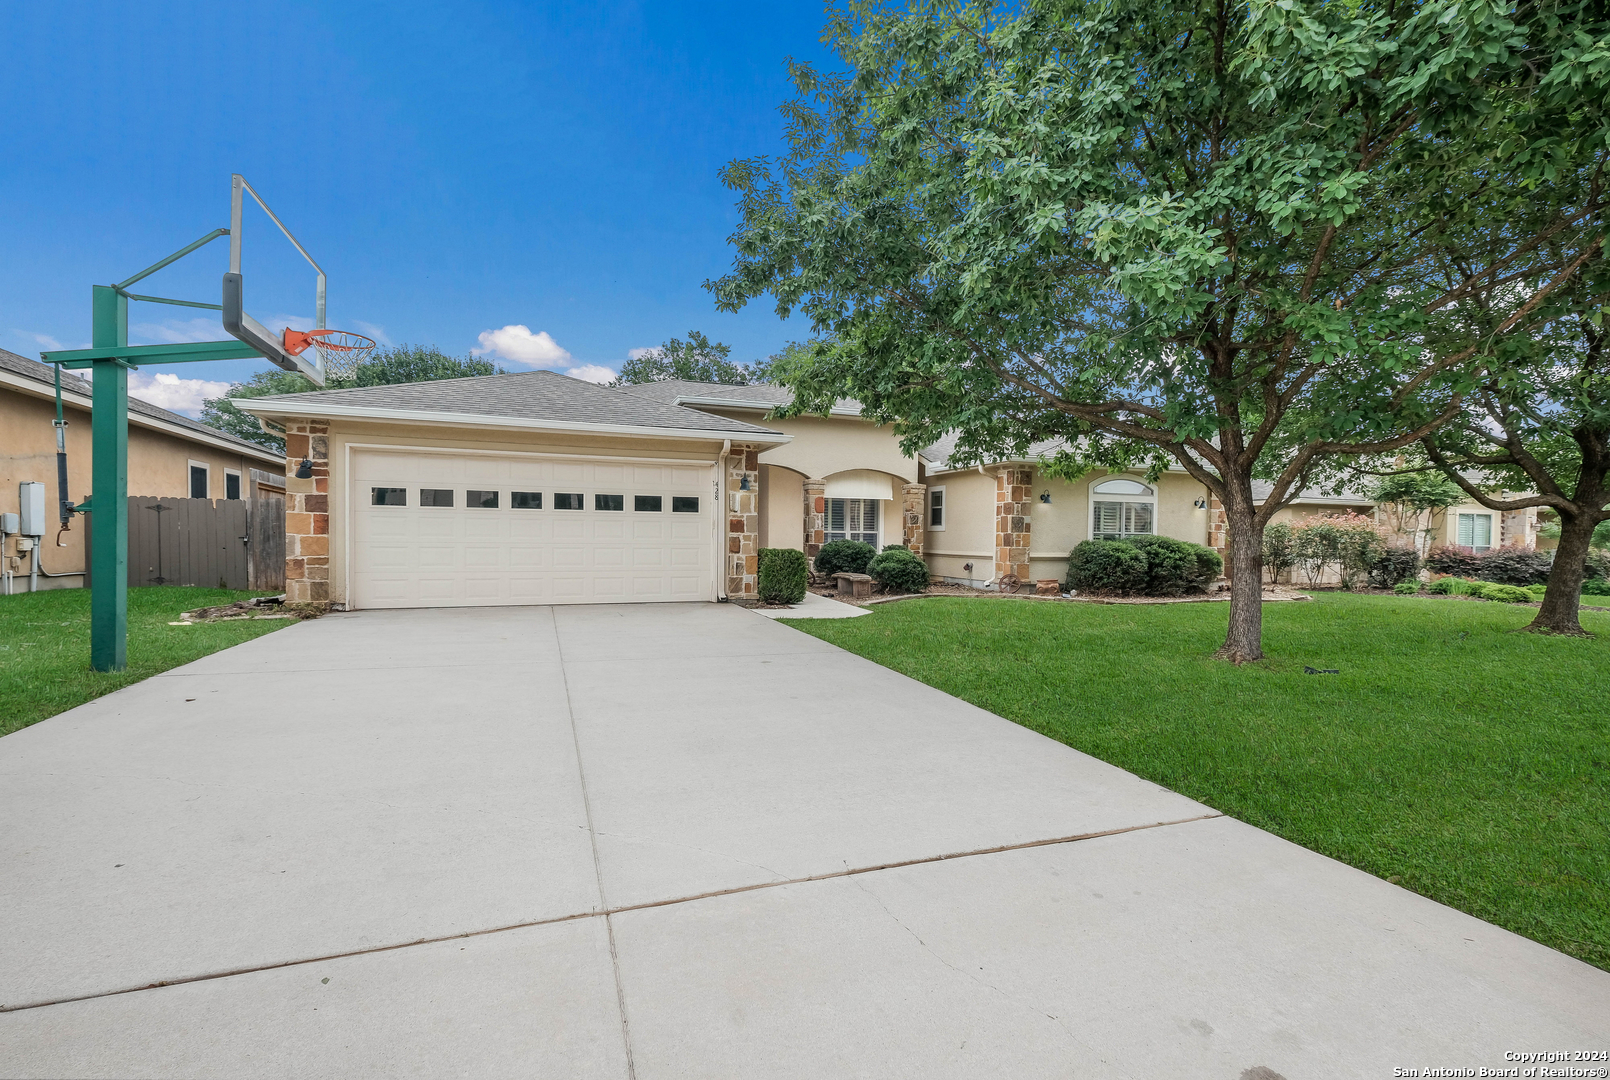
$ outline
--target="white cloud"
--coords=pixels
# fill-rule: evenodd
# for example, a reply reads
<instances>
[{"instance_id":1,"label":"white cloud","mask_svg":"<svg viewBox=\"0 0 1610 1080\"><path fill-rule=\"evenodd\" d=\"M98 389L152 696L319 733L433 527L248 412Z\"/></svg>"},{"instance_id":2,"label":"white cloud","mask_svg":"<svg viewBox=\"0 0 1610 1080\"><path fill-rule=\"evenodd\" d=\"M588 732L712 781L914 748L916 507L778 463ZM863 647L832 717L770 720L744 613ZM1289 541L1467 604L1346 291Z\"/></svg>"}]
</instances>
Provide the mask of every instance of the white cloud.
<instances>
[{"instance_id":1,"label":"white cloud","mask_svg":"<svg viewBox=\"0 0 1610 1080\"><path fill-rule=\"evenodd\" d=\"M215 317L200 317L187 320L164 320L159 323L143 323L133 324L129 327L131 343L171 344L193 342L226 340L227 336L223 330L219 318Z\"/></svg>"},{"instance_id":2,"label":"white cloud","mask_svg":"<svg viewBox=\"0 0 1610 1080\"><path fill-rule=\"evenodd\" d=\"M660 351L660 347L641 347L629 349L626 354L630 359L635 360L658 354Z\"/></svg>"},{"instance_id":3,"label":"white cloud","mask_svg":"<svg viewBox=\"0 0 1610 1080\"><path fill-rule=\"evenodd\" d=\"M130 395L167 410L195 417L199 415L206 399L222 397L232 384L227 382L198 379L187 379L168 373L130 372L129 385Z\"/></svg>"},{"instance_id":4,"label":"white cloud","mask_svg":"<svg viewBox=\"0 0 1610 1080\"><path fill-rule=\"evenodd\" d=\"M66 348L57 339L50 335L46 334L22 331L23 335L32 339L46 351L59 351Z\"/></svg>"},{"instance_id":5,"label":"white cloud","mask_svg":"<svg viewBox=\"0 0 1610 1080\"><path fill-rule=\"evenodd\" d=\"M595 364L583 364L566 370L562 373L568 376L583 381L602 384L613 381L617 374L614 370L606 366Z\"/></svg>"},{"instance_id":6,"label":"white cloud","mask_svg":"<svg viewBox=\"0 0 1610 1080\"><path fill-rule=\"evenodd\" d=\"M563 366L572 360L570 353L564 349L545 331L533 333L526 325L510 324L498 330L484 331L477 336L481 347L471 350L475 356L494 355L504 359L533 366Z\"/></svg>"},{"instance_id":7,"label":"white cloud","mask_svg":"<svg viewBox=\"0 0 1610 1080\"><path fill-rule=\"evenodd\" d=\"M381 326L360 320L353 320L352 324L356 332L372 338L381 348L389 348L394 344Z\"/></svg>"}]
</instances>

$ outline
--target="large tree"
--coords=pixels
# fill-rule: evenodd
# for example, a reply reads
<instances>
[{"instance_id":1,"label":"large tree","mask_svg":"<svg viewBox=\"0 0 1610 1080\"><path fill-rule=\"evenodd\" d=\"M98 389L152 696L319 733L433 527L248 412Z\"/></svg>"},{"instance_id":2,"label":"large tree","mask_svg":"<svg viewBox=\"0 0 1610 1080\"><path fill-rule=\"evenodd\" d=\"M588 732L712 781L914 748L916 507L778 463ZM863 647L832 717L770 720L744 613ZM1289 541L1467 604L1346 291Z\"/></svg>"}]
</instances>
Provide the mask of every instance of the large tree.
<instances>
[{"instance_id":1,"label":"large tree","mask_svg":"<svg viewBox=\"0 0 1610 1080\"><path fill-rule=\"evenodd\" d=\"M334 389L471 377L504 373L496 365L478 358L449 356L436 347L404 344L379 349L358 366L350 378L328 380L327 388ZM283 451L284 439L262 429L257 417L237 409L231 402L235 399L304 392L320 389L300 373L271 368L255 373L246 380L232 384L224 397L205 401L200 421L234 436L276 451Z\"/></svg>"},{"instance_id":2,"label":"large tree","mask_svg":"<svg viewBox=\"0 0 1610 1080\"><path fill-rule=\"evenodd\" d=\"M614 385L637 384L674 380L745 385L762 380L758 378L757 365L747 365L729 360L731 346L720 342L711 342L701 331L689 331L688 341L672 338L657 347L644 350L624 363Z\"/></svg>"},{"instance_id":3,"label":"large tree","mask_svg":"<svg viewBox=\"0 0 1610 1080\"><path fill-rule=\"evenodd\" d=\"M1456 415L1505 336L1527 327L1537 306L1592 253L1601 202L1596 173L1575 161L1560 169L1563 89L1537 90L1538 40L1567 33L1556 19L1540 31L1504 5L1474 0L1251 1L1032 0L1014 12L983 4L853 5L836 16L828 33L849 74L832 78L798 66L786 157L732 162L723 177L741 196L734 271L710 285L725 310L770 293L783 315L800 308L833 340L787 368L797 410L821 410L840 395L860 399L873 419L895 423L910 449L955 430L961 458L1023 453L1032 441L1061 436L1069 449L1048 465L1069 475L1098 466L1183 467L1221 502L1227 519L1233 599L1222 657L1238 661L1261 657L1260 543L1263 527L1331 457L1389 452L1412 444ZM1504 282L1488 294L1505 309L1486 336L1456 333L1446 314L1470 300L1474 281ZM1468 277L1449 286L1432 269L1463 257ZM1261 504L1252 495L1256 477L1273 482Z\"/></svg>"},{"instance_id":4,"label":"large tree","mask_svg":"<svg viewBox=\"0 0 1610 1080\"><path fill-rule=\"evenodd\" d=\"M1578 608L1586 564L1596 529L1610 518L1610 343L1603 320L1604 304L1610 297L1610 266L1598 256L1550 304L1552 318L1516 346L1514 357L1468 397L1460 419L1422 440L1430 459L1475 502L1504 513L1537 507L1552 509L1560 519L1560 535L1543 602L1529 629L1583 637ZM1512 493L1508 498L1493 490L1495 483Z\"/></svg>"}]
</instances>

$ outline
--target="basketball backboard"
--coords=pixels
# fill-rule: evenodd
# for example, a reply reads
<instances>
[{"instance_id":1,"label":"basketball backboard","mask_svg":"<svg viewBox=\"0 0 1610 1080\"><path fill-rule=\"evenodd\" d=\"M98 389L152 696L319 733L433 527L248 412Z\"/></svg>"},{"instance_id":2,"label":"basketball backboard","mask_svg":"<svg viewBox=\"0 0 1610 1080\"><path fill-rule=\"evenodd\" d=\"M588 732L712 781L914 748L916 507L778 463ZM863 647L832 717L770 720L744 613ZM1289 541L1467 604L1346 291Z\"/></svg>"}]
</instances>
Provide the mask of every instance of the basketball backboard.
<instances>
[{"instance_id":1,"label":"basketball backboard","mask_svg":"<svg viewBox=\"0 0 1610 1080\"><path fill-rule=\"evenodd\" d=\"M316 277L315 330L326 329L326 276L319 265L242 175L232 174L229 271L224 275L222 289L222 321L225 332L260 352L268 360L284 370L300 372L320 386L326 385L325 364L319 350L303 348L295 352L287 350L283 331L272 331L245 311L242 264L244 196L249 194L314 270Z\"/></svg>"}]
</instances>

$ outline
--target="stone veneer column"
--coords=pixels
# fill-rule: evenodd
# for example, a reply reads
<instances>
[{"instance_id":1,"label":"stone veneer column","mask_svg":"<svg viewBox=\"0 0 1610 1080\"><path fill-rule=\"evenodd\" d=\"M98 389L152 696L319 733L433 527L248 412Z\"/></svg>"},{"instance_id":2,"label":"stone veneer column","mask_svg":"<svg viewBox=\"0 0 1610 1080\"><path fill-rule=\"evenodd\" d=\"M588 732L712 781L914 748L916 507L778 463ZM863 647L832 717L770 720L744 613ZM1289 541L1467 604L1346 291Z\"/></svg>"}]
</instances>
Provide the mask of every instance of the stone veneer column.
<instances>
[{"instance_id":1,"label":"stone veneer column","mask_svg":"<svg viewBox=\"0 0 1610 1080\"><path fill-rule=\"evenodd\" d=\"M903 542L908 549L918 556L923 554L925 528L926 498L926 484L909 484L902 487L903 501Z\"/></svg>"},{"instance_id":2,"label":"stone veneer column","mask_svg":"<svg viewBox=\"0 0 1610 1080\"><path fill-rule=\"evenodd\" d=\"M1208 493L1208 538L1207 545L1220 555L1224 563L1224 574L1228 578L1230 570L1228 551L1228 537L1227 516L1223 505L1216 495Z\"/></svg>"},{"instance_id":3,"label":"stone veneer column","mask_svg":"<svg viewBox=\"0 0 1610 1080\"><path fill-rule=\"evenodd\" d=\"M825 479L805 479L803 483L804 513L804 524L803 549L808 559L813 560L825 541Z\"/></svg>"},{"instance_id":4,"label":"stone veneer column","mask_svg":"<svg viewBox=\"0 0 1610 1080\"><path fill-rule=\"evenodd\" d=\"M328 426L325 422L303 419L289 419L286 423L286 601L296 603L328 604L330 600ZM298 479L296 473L304 458L312 462L312 478Z\"/></svg>"},{"instance_id":5,"label":"stone veneer column","mask_svg":"<svg viewBox=\"0 0 1610 1080\"><path fill-rule=\"evenodd\" d=\"M1031 582L1030 541L1032 486L1032 470L1024 468L1008 468L997 471L997 511L995 577L998 582L1009 576L1016 578L1021 585Z\"/></svg>"},{"instance_id":6,"label":"stone veneer column","mask_svg":"<svg viewBox=\"0 0 1610 1080\"><path fill-rule=\"evenodd\" d=\"M758 599L759 501L759 466L757 448L734 446L726 460L726 469L728 537L726 575L726 590L729 600L739 602L754 602ZM748 490L742 490L745 478L748 482Z\"/></svg>"}]
</instances>

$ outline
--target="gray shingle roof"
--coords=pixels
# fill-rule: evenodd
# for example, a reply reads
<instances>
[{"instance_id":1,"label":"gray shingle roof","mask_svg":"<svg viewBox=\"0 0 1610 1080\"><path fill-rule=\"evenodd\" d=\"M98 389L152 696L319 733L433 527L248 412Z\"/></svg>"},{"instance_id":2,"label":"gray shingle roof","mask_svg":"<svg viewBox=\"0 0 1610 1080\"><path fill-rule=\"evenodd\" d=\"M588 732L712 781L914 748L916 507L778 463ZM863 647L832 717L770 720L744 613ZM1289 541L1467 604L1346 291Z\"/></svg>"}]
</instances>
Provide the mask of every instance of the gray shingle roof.
<instances>
[{"instance_id":1,"label":"gray shingle roof","mask_svg":"<svg viewBox=\"0 0 1610 1080\"><path fill-rule=\"evenodd\" d=\"M786 406L793 401L793 392L786 387L764 383L738 385L680 380L664 380L655 382L624 385L619 389L637 396L670 404L680 399L730 400L736 405ZM860 413L860 402L845 398L835 401L835 409Z\"/></svg>"},{"instance_id":2,"label":"gray shingle roof","mask_svg":"<svg viewBox=\"0 0 1610 1080\"><path fill-rule=\"evenodd\" d=\"M143 415L204 434L258 454L274 457L274 452L265 447L243 440L193 419L164 409L131 396L128 400L129 413ZM52 366L0 348L0 369L29 378L49 387L54 386L54 374ZM92 397L92 385L89 381L64 370L61 377L63 391Z\"/></svg>"},{"instance_id":3,"label":"gray shingle roof","mask_svg":"<svg viewBox=\"0 0 1610 1080\"><path fill-rule=\"evenodd\" d=\"M237 403L248 410L276 415L301 403L372 409L392 409L543 421L753 434L778 434L766 428L678 406L552 372L539 371L260 397Z\"/></svg>"}]
</instances>

